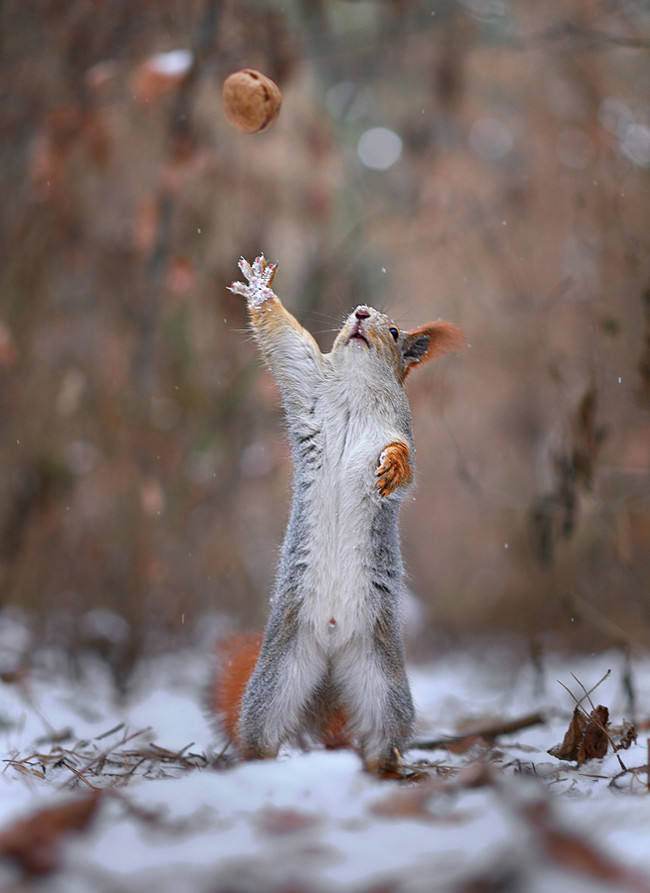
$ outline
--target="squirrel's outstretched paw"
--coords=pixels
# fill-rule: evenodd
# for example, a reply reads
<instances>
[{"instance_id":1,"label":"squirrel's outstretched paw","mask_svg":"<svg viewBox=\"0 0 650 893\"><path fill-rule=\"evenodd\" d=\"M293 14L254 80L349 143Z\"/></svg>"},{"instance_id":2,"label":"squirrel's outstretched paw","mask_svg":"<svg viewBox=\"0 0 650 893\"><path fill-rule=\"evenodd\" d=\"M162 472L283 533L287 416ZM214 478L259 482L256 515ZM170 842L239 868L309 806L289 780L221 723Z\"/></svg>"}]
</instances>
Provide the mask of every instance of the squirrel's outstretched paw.
<instances>
[{"instance_id":1,"label":"squirrel's outstretched paw","mask_svg":"<svg viewBox=\"0 0 650 893\"><path fill-rule=\"evenodd\" d=\"M410 482L412 475L410 463L410 448L406 443L399 441L386 445L379 458L379 465L375 473L377 480L375 485L381 497L385 497L391 494L400 486Z\"/></svg>"},{"instance_id":2,"label":"squirrel's outstretched paw","mask_svg":"<svg viewBox=\"0 0 650 893\"><path fill-rule=\"evenodd\" d=\"M252 306L257 307L276 297L271 287L272 282L277 268L277 264L268 263L263 255L259 255L251 265L242 256L238 265L248 284L234 281L228 290L246 297Z\"/></svg>"}]
</instances>

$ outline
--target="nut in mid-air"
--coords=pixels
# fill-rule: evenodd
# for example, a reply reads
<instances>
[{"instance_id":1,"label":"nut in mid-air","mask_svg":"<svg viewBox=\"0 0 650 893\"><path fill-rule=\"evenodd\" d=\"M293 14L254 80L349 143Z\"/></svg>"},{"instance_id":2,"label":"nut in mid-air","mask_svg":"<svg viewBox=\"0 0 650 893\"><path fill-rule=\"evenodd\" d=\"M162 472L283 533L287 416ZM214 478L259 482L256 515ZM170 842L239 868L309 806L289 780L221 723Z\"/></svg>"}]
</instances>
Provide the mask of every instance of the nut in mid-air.
<instances>
[{"instance_id":1,"label":"nut in mid-air","mask_svg":"<svg viewBox=\"0 0 650 893\"><path fill-rule=\"evenodd\" d=\"M277 119L280 112L282 97L280 90L272 80L263 74L253 69L245 69L233 73L226 78L223 87L223 99L226 115L230 122L245 132L260 132L269 128Z\"/></svg>"}]
</instances>

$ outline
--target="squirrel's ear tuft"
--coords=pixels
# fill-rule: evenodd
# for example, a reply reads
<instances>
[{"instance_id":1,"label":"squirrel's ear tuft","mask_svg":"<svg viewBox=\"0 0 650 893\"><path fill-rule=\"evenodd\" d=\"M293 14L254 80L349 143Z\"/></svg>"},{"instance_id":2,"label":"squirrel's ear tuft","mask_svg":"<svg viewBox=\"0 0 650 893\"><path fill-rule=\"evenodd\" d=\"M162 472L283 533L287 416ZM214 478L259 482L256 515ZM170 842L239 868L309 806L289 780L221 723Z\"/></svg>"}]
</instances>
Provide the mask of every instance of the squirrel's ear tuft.
<instances>
[{"instance_id":1,"label":"squirrel's ear tuft","mask_svg":"<svg viewBox=\"0 0 650 893\"><path fill-rule=\"evenodd\" d=\"M443 321L439 321L421 326L405 333L402 346L403 374L404 378L413 367L435 359L447 353L459 350L467 346L467 342L462 329L453 323Z\"/></svg>"}]
</instances>

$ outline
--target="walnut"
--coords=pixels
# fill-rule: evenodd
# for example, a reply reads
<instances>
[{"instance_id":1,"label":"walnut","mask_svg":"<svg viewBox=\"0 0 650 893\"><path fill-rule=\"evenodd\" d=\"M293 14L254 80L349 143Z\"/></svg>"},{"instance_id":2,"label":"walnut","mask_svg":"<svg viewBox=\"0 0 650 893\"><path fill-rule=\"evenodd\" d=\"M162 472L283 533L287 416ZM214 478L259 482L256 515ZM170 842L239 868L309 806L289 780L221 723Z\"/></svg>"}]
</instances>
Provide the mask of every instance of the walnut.
<instances>
[{"instance_id":1,"label":"walnut","mask_svg":"<svg viewBox=\"0 0 650 893\"><path fill-rule=\"evenodd\" d=\"M253 69L245 69L233 73L226 78L223 87L223 99L226 115L231 123L245 132L260 132L266 130L276 121L280 111L282 100L281 92L275 83L265 75Z\"/></svg>"}]
</instances>

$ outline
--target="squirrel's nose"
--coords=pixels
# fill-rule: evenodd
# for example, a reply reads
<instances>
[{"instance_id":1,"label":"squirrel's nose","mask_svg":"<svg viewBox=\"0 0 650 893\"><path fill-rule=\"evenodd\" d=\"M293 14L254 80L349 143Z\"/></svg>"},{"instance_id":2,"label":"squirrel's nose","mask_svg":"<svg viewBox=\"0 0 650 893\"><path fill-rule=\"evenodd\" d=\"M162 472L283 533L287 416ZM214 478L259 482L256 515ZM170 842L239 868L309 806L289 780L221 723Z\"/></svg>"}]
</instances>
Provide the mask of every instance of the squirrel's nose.
<instances>
[{"instance_id":1,"label":"squirrel's nose","mask_svg":"<svg viewBox=\"0 0 650 893\"><path fill-rule=\"evenodd\" d=\"M363 320L369 318L370 314L368 310L364 307L358 307L355 312L355 317L359 320Z\"/></svg>"}]
</instances>

